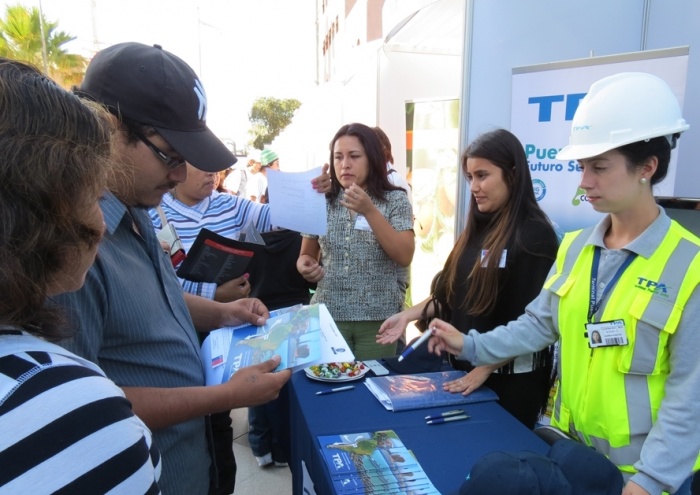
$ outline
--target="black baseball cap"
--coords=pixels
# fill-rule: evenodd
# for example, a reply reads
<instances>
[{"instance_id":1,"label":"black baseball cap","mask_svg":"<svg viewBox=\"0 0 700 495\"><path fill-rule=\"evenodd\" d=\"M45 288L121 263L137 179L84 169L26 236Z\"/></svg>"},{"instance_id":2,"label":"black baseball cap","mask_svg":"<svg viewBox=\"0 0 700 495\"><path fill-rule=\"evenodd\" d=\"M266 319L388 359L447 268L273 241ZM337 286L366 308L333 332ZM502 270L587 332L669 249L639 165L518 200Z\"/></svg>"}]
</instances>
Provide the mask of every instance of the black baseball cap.
<instances>
[{"instance_id":1,"label":"black baseball cap","mask_svg":"<svg viewBox=\"0 0 700 495\"><path fill-rule=\"evenodd\" d=\"M134 121L151 126L164 138L173 149L195 167L208 172L217 172L228 168L235 164L237 159L206 125L207 100L203 86L194 72L182 59L164 50L158 45L150 46L134 42L113 45L98 52L88 65L84 79L79 89L80 93L115 110L121 115Z\"/></svg>"}]
</instances>

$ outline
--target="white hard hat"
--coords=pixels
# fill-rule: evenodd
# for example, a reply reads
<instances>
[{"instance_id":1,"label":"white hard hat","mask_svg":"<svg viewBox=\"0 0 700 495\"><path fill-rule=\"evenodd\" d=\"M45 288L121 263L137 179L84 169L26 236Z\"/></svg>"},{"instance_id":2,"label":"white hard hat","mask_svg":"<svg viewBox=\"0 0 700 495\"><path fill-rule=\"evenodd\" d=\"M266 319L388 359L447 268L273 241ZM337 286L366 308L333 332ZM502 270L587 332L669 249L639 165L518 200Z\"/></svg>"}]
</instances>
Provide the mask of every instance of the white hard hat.
<instances>
[{"instance_id":1,"label":"white hard hat","mask_svg":"<svg viewBox=\"0 0 700 495\"><path fill-rule=\"evenodd\" d=\"M678 101L666 82L650 73L621 73L607 77L593 83L587 95L582 99L574 116L568 145L560 150L556 158L560 160L583 159L599 155L605 152L628 144L661 136L669 136L686 130L690 127L682 117Z\"/></svg>"}]
</instances>

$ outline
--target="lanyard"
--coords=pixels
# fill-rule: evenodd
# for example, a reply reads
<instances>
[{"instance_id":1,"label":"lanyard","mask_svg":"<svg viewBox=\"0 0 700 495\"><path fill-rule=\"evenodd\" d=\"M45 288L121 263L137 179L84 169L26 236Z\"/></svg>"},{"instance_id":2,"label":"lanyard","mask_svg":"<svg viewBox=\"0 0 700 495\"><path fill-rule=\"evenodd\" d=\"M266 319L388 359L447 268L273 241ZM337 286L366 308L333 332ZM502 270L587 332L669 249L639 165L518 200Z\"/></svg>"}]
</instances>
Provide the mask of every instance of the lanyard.
<instances>
[{"instance_id":1,"label":"lanyard","mask_svg":"<svg viewBox=\"0 0 700 495\"><path fill-rule=\"evenodd\" d=\"M590 297L588 315L588 322L591 323L594 315L598 312L603 301L610 290L617 282L623 273L636 257L636 253L630 253L609 282L603 289L600 299L597 298L597 289L598 271L600 260L600 247L595 246L591 274L591 280Z\"/></svg>"}]
</instances>

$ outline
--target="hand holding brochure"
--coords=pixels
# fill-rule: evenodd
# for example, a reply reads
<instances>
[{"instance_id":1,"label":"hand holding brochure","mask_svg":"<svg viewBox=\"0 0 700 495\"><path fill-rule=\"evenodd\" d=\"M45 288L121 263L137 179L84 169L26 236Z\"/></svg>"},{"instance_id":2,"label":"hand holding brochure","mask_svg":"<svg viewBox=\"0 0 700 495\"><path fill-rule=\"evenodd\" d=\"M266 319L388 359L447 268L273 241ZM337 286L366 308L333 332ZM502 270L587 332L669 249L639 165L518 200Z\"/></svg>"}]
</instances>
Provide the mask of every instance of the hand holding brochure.
<instances>
[{"instance_id":1,"label":"hand holding brochure","mask_svg":"<svg viewBox=\"0 0 700 495\"><path fill-rule=\"evenodd\" d=\"M364 383L372 393L388 411L396 411L447 406L497 400L498 396L490 389L483 386L466 396L459 393L451 393L443 389L444 383L458 379L466 374L462 371L453 370L409 375L395 375L367 378Z\"/></svg>"},{"instance_id":2,"label":"hand holding brochure","mask_svg":"<svg viewBox=\"0 0 700 495\"><path fill-rule=\"evenodd\" d=\"M354 357L331 317L325 305L314 305L306 306L299 305L272 312L264 326L260 327L248 324L237 327L228 327L212 331L202 344L201 357L205 372L207 386L226 382L238 369L268 360L274 355L279 355L282 361L276 370L289 369L295 371L317 363L340 361L353 361Z\"/></svg>"}]
</instances>

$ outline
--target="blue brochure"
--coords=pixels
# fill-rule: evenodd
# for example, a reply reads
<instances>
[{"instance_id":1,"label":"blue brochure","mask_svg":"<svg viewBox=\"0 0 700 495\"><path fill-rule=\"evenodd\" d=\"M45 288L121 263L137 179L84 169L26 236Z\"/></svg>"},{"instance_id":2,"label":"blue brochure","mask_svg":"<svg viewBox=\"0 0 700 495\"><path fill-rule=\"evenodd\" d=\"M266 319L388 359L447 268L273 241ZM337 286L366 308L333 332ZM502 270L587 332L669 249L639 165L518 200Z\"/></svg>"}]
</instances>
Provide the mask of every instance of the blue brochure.
<instances>
[{"instance_id":1,"label":"blue brochure","mask_svg":"<svg viewBox=\"0 0 700 495\"><path fill-rule=\"evenodd\" d=\"M487 387L483 386L466 396L459 393L451 393L443 389L443 384L463 377L466 373L462 371L453 370L449 371L434 372L405 375L394 375L366 378L365 384L376 398L382 403L387 410L398 411L447 406L497 400L497 394Z\"/></svg>"}]
</instances>

